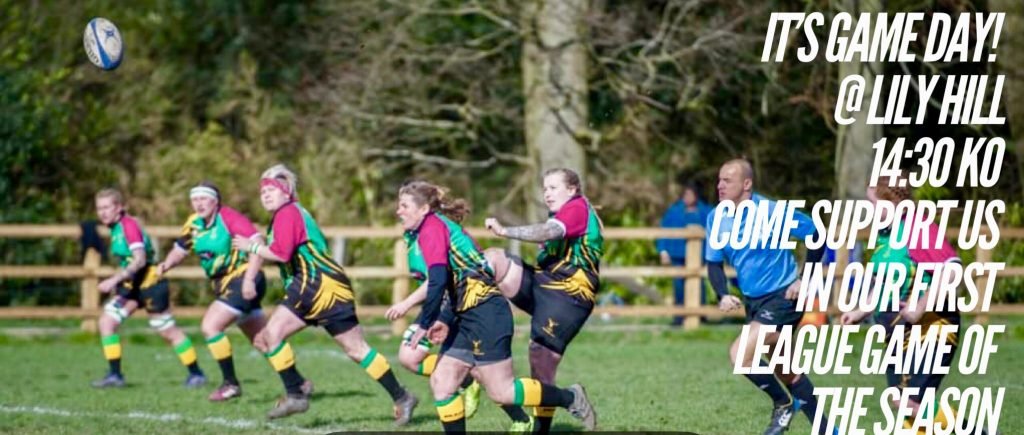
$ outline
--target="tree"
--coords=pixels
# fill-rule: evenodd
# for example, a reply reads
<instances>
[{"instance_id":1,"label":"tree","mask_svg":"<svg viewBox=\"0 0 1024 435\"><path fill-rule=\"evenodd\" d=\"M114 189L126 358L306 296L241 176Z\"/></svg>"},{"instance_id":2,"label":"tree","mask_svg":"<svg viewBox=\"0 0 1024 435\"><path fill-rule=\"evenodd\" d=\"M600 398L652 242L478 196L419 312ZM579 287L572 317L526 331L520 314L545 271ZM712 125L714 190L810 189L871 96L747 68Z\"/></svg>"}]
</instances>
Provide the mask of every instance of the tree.
<instances>
[{"instance_id":1,"label":"tree","mask_svg":"<svg viewBox=\"0 0 1024 435\"><path fill-rule=\"evenodd\" d=\"M586 171L585 154L579 140L587 126L587 59L584 42L585 32L584 26L588 0L527 0L522 5L523 52L521 61L524 92L524 128L526 144L531 162L531 179L540 180L539 174L551 168L565 167L578 172L583 178ZM532 219L543 219L546 215L540 183L534 182L528 209Z\"/></svg>"},{"instance_id":2,"label":"tree","mask_svg":"<svg viewBox=\"0 0 1024 435\"><path fill-rule=\"evenodd\" d=\"M1002 12L1006 13L997 59L1000 74L1006 74L1006 82L1004 103L1012 138L1007 140L1012 146L1017 157L1017 171L1022 192L1020 197L1024 197L1024 77L1021 73L1021 65L1024 65L1024 2L1009 0L992 0L989 5L992 12Z\"/></svg>"},{"instance_id":3,"label":"tree","mask_svg":"<svg viewBox=\"0 0 1024 435\"><path fill-rule=\"evenodd\" d=\"M862 102L862 110L854 123L839 126L836 139L836 197L863 199L873 161L874 152L872 145L883 136L882 125L869 125L866 121L868 108L872 107L872 98L882 98L873 94L875 75L882 70L879 62L864 62L854 60L839 64L839 82L849 75L860 74L865 80L865 97ZM851 14L853 21L850 28L856 28L857 18L863 13L876 14L884 10L879 0L844 0L842 10Z\"/></svg>"}]
</instances>

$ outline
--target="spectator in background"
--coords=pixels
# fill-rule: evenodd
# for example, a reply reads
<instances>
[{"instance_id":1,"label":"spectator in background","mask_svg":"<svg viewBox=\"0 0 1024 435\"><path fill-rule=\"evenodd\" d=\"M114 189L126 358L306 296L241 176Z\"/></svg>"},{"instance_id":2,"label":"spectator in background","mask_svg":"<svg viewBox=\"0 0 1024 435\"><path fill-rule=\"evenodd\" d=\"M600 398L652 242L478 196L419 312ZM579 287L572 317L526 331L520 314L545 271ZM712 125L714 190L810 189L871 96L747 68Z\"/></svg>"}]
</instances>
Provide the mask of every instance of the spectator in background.
<instances>
[{"instance_id":1,"label":"spectator in background","mask_svg":"<svg viewBox=\"0 0 1024 435\"><path fill-rule=\"evenodd\" d=\"M690 225L697 225L703 228L707 218L713 208L703 200L701 187L699 183L693 180L687 180L680 177L678 181L683 190L678 199L667 209L662 218L660 226L664 228L683 228ZM656 239L656 248L659 253L661 264L681 266L685 264L686 256L686 239ZM673 278L674 300L675 305L680 306L684 304L685 294L685 278ZM700 300L702 305L706 303L705 285L702 279L700 293ZM672 326L680 326L683 321L683 316L675 316L672 321ZM702 261L699 255L696 261Z\"/></svg>"}]
</instances>

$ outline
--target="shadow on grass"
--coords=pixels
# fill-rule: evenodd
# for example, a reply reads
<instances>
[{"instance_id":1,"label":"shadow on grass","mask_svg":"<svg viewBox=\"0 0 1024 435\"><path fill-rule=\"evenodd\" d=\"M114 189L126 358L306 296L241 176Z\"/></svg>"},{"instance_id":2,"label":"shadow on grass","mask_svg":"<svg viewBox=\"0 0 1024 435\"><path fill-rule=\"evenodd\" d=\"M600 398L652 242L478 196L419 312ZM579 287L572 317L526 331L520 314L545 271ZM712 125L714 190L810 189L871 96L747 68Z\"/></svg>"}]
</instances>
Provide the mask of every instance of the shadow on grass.
<instances>
[{"instance_id":1,"label":"shadow on grass","mask_svg":"<svg viewBox=\"0 0 1024 435\"><path fill-rule=\"evenodd\" d=\"M559 422L561 423L552 423L551 432L583 432L583 427L569 423Z\"/></svg>"},{"instance_id":2,"label":"shadow on grass","mask_svg":"<svg viewBox=\"0 0 1024 435\"><path fill-rule=\"evenodd\" d=\"M315 390L311 397L314 402L321 399L339 398L362 397L370 397L378 394L375 393L357 390L339 390L329 391Z\"/></svg>"}]
</instances>

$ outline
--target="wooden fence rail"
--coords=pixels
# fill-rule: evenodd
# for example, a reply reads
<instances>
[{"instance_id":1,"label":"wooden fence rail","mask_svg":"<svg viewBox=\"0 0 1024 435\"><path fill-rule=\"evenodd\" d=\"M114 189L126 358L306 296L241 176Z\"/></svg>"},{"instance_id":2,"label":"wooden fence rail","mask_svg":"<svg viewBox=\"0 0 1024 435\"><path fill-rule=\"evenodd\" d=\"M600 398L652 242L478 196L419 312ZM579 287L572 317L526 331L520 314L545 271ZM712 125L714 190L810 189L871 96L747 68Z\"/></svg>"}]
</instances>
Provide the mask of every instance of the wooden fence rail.
<instances>
[{"instance_id":1,"label":"wooden fence rail","mask_svg":"<svg viewBox=\"0 0 1024 435\"><path fill-rule=\"evenodd\" d=\"M700 316L723 316L715 307L700 305L701 280L706 274L702 262L703 228L694 226L682 229L644 228L606 228L603 233L606 240L652 240L658 238L678 238L687 240L687 260L685 266L621 266L604 263L601 272L602 278L680 277L685 279L685 298L683 307L673 306L670 299L662 306L597 307L595 312L638 317L685 315L684 329L694 329L700 326ZM91 328L100 312L98 285L99 280L112 275L116 268L100 265L101 254L91 249L86 252L82 265L0 265L0 278L46 278L79 280L82 294L80 307L0 307L0 318L84 318L83 328ZM392 265L378 266L346 266L346 271L352 278L393 280L392 295L395 301L404 299L411 290L405 245L398 227L325 227L322 232L331 240L333 257L343 264L348 241L355 239L377 239L394 240ZM77 239L82 235L79 225L38 225L0 224L0 238L21 239L61 238ZM203 280L207 278L199 266L181 266L166 274L169 279ZM157 247L161 240L173 239L180 234L180 226L148 226L147 230ZM1024 305L992 305L991 314L1024 314ZM199 317L206 307L174 307L175 315L185 317ZM382 306L359 306L359 314L365 316L382 316L387 308ZM1000 230L1002 239L1024 238L1024 228L1006 228ZM493 239L497 237L484 228L468 228L469 233L477 239ZM847 250L839 250L834 266L844 270L849 261ZM999 277L1024 276L1024 267L1007 267ZM978 248L976 254L976 261L992 261L992 253ZM264 270L269 280L279 279L276 269L269 267ZM393 330L399 334L408 324L404 320L394 323ZM507 247L518 254L519 244L513 240ZM833 292L835 297L843 280L837 278ZM946 237L957 238L957 229L950 229ZM99 234L109 237L109 231L101 225ZM742 316L740 311L723 315ZM735 271L727 269L728 276L735 276ZM835 313L834 298L830 311ZM867 233L862 233L860 238L866 238ZM978 316L982 322L986 316Z\"/></svg>"}]
</instances>

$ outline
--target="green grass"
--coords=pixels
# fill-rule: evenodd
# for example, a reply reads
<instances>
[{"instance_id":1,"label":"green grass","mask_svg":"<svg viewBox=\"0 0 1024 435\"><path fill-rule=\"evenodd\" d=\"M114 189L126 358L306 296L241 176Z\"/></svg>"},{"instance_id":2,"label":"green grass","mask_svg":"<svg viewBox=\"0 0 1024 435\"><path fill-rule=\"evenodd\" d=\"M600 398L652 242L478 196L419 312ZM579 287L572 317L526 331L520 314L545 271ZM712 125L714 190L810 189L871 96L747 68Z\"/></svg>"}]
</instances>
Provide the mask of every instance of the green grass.
<instances>
[{"instance_id":1,"label":"green grass","mask_svg":"<svg viewBox=\"0 0 1024 435\"><path fill-rule=\"evenodd\" d=\"M292 432L296 431L391 430L391 407L385 392L319 330L305 330L293 341L300 370L318 386L309 412L267 424L263 415L282 391L279 380L263 358L236 333L230 334L245 395L237 401L218 404L206 402L206 396L221 377L207 350L199 348L200 362L214 385L196 392L181 387L185 374L174 353L145 328L145 320L131 319L124 330L124 369L130 386L122 390L95 391L87 384L104 373L105 367L96 336L68 329L63 333L29 337L14 333L26 327L74 326L66 322L0 322L0 367L0 432L29 433L125 433ZM558 378L564 386L577 381L585 385L598 410L601 430L678 430L702 433L760 433L767 421L771 403L745 379L731 372L726 348L739 329L736 325L709 326L693 333L641 326L634 331L610 330L597 319L576 340L563 363ZM966 377L955 373L946 378L945 386L1006 387L1000 427L1004 434L1024 427L1024 369L1019 362L1024 358L1024 326L1011 322L986 375ZM401 381L421 397L421 404L408 430L440 430L426 380L396 366L397 338L373 334L368 340L391 360ZM502 430L508 426L503 413L485 398L479 414L467 423L470 430ZM813 376L816 386L872 386L879 392L884 386L884 376ZM518 374L527 375L525 332L518 331L513 350ZM554 422L558 430L580 430L581 425L561 411ZM795 421L792 433L809 433L809 423L800 415ZM868 423L881 420L876 397L869 406ZM187 329L195 342L202 342L193 322Z\"/></svg>"}]
</instances>

